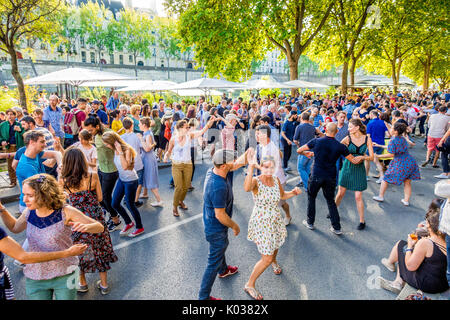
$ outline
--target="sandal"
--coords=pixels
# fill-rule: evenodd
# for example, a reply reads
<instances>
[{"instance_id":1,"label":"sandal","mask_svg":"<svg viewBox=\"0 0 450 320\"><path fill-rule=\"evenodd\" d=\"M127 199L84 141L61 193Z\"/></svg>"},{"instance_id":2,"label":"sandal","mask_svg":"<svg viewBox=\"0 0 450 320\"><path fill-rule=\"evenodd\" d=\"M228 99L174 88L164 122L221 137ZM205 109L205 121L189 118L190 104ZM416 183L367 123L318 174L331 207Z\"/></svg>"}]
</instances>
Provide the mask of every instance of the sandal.
<instances>
[{"instance_id":1,"label":"sandal","mask_svg":"<svg viewBox=\"0 0 450 320\"><path fill-rule=\"evenodd\" d=\"M182 202L180 202L179 207L184 210L188 210L188 207Z\"/></svg>"},{"instance_id":2,"label":"sandal","mask_svg":"<svg viewBox=\"0 0 450 320\"><path fill-rule=\"evenodd\" d=\"M257 300L263 300L263 296L254 288L246 286L244 287L244 291L254 299Z\"/></svg>"},{"instance_id":3,"label":"sandal","mask_svg":"<svg viewBox=\"0 0 450 320\"><path fill-rule=\"evenodd\" d=\"M278 264L279 263L272 263L273 272L277 275L280 275L282 273L282 269L281 268Z\"/></svg>"},{"instance_id":4,"label":"sandal","mask_svg":"<svg viewBox=\"0 0 450 320\"><path fill-rule=\"evenodd\" d=\"M173 211L173 216L178 217L180 216L177 210L175 208Z\"/></svg>"}]
</instances>

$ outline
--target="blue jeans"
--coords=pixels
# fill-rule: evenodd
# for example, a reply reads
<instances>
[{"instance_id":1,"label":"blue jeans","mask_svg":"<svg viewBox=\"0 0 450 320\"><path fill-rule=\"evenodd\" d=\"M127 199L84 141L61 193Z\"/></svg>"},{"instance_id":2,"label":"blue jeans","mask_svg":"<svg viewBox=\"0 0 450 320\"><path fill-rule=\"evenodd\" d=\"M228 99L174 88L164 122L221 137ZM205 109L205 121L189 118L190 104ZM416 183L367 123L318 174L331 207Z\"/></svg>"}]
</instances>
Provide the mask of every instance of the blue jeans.
<instances>
[{"instance_id":1,"label":"blue jeans","mask_svg":"<svg viewBox=\"0 0 450 320\"><path fill-rule=\"evenodd\" d=\"M142 228L141 216L135 204L135 200L138 184L138 180L127 182L123 181L119 178L115 187L112 200L112 207L121 215L127 225L132 222L129 216L125 210L121 205L121 201L125 195L125 202L128 209L131 213L135 221L136 230Z\"/></svg>"},{"instance_id":2,"label":"blue jeans","mask_svg":"<svg viewBox=\"0 0 450 320\"><path fill-rule=\"evenodd\" d=\"M311 159L303 155L299 155L298 158L297 164L297 168L305 189L307 189L308 185L308 182L310 174L312 161L312 157Z\"/></svg>"},{"instance_id":3,"label":"blue jeans","mask_svg":"<svg viewBox=\"0 0 450 320\"><path fill-rule=\"evenodd\" d=\"M228 238L228 230L212 234L206 235L206 239L209 243L209 247L208 264L203 276L199 294L199 300L205 300L209 299L211 290L217 275L226 272L227 266L225 256L225 252L227 248L229 243Z\"/></svg>"},{"instance_id":4,"label":"blue jeans","mask_svg":"<svg viewBox=\"0 0 450 320\"><path fill-rule=\"evenodd\" d=\"M450 236L448 235L446 235L447 254L447 274L446 272L447 280L450 287Z\"/></svg>"}]
</instances>

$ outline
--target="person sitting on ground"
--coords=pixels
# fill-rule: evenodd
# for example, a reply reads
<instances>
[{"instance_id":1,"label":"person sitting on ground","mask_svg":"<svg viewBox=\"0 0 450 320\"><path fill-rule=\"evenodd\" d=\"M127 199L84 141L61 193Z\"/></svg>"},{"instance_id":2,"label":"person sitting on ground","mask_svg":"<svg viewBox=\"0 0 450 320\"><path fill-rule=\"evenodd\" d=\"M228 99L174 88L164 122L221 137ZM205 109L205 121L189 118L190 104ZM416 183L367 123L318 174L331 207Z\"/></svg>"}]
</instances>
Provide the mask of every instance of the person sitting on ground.
<instances>
[{"instance_id":1,"label":"person sitting on ground","mask_svg":"<svg viewBox=\"0 0 450 320\"><path fill-rule=\"evenodd\" d=\"M389 258L384 258L380 261L389 270L393 272L397 271L397 275L395 281L389 281L381 277L379 277L381 287L392 292L399 294L403 288L405 282L415 288L427 293L440 293L450 289L446 277L447 254L444 234L439 231L439 223L440 209L438 205L431 204L425 217L426 221L425 225L428 230L429 236L417 240L417 236L413 235L408 235L408 241L401 240L397 242L391 251ZM398 262L397 268L394 264Z\"/></svg>"}]
</instances>

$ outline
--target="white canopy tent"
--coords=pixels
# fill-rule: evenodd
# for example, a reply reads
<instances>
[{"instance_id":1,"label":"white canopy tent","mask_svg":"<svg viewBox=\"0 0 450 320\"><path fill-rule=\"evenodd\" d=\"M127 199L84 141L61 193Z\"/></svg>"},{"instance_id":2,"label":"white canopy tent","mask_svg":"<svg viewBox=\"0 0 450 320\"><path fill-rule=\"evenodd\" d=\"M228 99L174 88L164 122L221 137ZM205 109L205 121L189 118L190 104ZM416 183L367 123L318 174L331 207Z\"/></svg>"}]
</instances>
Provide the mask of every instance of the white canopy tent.
<instances>
[{"instance_id":1,"label":"white canopy tent","mask_svg":"<svg viewBox=\"0 0 450 320\"><path fill-rule=\"evenodd\" d=\"M314 89L329 88L329 86L323 84L311 82L300 80L294 80L286 82L283 83L290 86L293 88L303 88Z\"/></svg>"},{"instance_id":2,"label":"white canopy tent","mask_svg":"<svg viewBox=\"0 0 450 320\"><path fill-rule=\"evenodd\" d=\"M259 79L255 80L249 80L243 83L243 88L248 89L258 89L256 90L265 89L272 89L279 88L281 89L286 88L290 88L288 89L295 88L290 85L284 83L278 82L272 79L268 79L266 80L262 79Z\"/></svg>"},{"instance_id":3,"label":"white canopy tent","mask_svg":"<svg viewBox=\"0 0 450 320\"><path fill-rule=\"evenodd\" d=\"M101 87L120 88L143 84L144 82L148 82L148 80L138 80L131 79L127 80L118 80L98 81L94 81L86 82L80 85L82 87Z\"/></svg>"},{"instance_id":4,"label":"white canopy tent","mask_svg":"<svg viewBox=\"0 0 450 320\"><path fill-rule=\"evenodd\" d=\"M169 90L177 84L176 82L159 80L135 80L135 82L127 85L127 87L116 90L121 92L124 91L165 91Z\"/></svg>"},{"instance_id":5,"label":"white canopy tent","mask_svg":"<svg viewBox=\"0 0 450 320\"><path fill-rule=\"evenodd\" d=\"M24 82L26 85L49 84L69 84L75 86L79 86L86 82L99 81L124 80L130 80L133 78L113 73L89 69L81 68L67 68L40 76L28 79Z\"/></svg>"},{"instance_id":6,"label":"white canopy tent","mask_svg":"<svg viewBox=\"0 0 450 320\"><path fill-rule=\"evenodd\" d=\"M199 89L191 89L187 90L169 90L176 93L180 96L200 96L204 94L204 91ZM211 96L221 96L222 94L222 92L215 90L209 90L208 93Z\"/></svg>"},{"instance_id":7,"label":"white canopy tent","mask_svg":"<svg viewBox=\"0 0 450 320\"><path fill-rule=\"evenodd\" d=\"M215 89L231 89L235 88L236 89L244 87L242 84L224 80L211 78L201 78L199 79L193 80L181 83L170 89L173 90L178 90L201 89L205 91Z\"/></svg>"}]
</instances>

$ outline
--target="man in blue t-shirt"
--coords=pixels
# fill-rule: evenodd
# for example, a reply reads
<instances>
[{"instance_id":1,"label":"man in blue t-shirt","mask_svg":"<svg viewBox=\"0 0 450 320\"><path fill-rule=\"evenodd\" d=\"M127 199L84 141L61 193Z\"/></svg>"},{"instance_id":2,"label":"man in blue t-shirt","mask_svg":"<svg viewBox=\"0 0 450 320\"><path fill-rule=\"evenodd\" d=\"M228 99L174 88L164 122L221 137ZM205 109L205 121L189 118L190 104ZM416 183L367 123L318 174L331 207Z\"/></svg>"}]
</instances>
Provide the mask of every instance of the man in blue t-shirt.
<instances>
[{"instance_id":1,"label":"man in blue t-shirt","mask_svg":"<svg viewBox=\"0 0 450 320\"><path fill-rule=\"evenodd\" d=\"M209 248L208 265L203 276L199 294L199 300L218 300L209 296L217 274L222 278L232 275L238 272L238 268L234 266L227 266L225 258L225 254L228 244L228 228L231 228L236 236L240 233L240 229L236 222L232 221L233 200L232 181L232 171L236 170L246 164L246 159L247 151L242 156L235 160L235 153L231 150L220 149L216 151L213 157L213 161L214 167L208 170L205 179L203 193L203 220L206 239L209 243ZM247 150L254 150L250 148Z\"/></svg>"},{"instance_id":2,"label":"man in blue t-shirt","mask_svg":"<svg viewBox=\"0 0 450 320\"><path fill-rule=\"evenodd\" d=\"M389 132L383 120L379 119L379 112L373 109L370 113L370 120L367 126L367 134L372 140L372 141L378 145L383 146L385 145L385 137L386 131L389 136ZM383 171L382 166L380 162L377 157L374 157L374 162L380 174L376 183L380 184L383 178ZM373 148L374 154L381 155L385 148L374 145ZM370 162L366 161L366 171L368 174L370 167Z\"/></svg>"},{"instance_id":3,"label":"man in blue t-shirt","mask_svg":"<svg viewBox=\"0 0 450 320\"><path fill-rule=\"evenodd\" d=\"M58 167L60 166L62 157L60 152L56 151L44 151L46 145L45 136L43 132L35 130L31 130L24 134L24 140L26 147L25 152L20 157L16 170L19 186L21 191L19 205L20 213L26 208L26 206L23 200L22 185L24 180L36 174L42 173L46 173L42 158L53 158L56 160Z\"/></svg>"},{"instance_id":4,"label":"man in blue t-shirt","mask_svg":"<svg viewBox=\"0 0 450 320\"><path fill-rule=\"evenodd\" d=\"M326 125L326 136L322 138L316 138L310 141L298 149L297 153L310 157L314 154L314 162L311 176L308 182L308 196L307 219L302 222L309 229L314 231L315 213L316 215L315 202L319 190L322 189L327 202L330 217L332 225L330 230L334 233L338 235L342 234L338 210L334 199L335 195L336 179L337 172L335 164L341 155L354 164L357 164L366 159L362 156L355 157L349 153L348 148L336 140L335 136L337 132L337 124L331 122Z\"/></svg>"}]
</instances>

